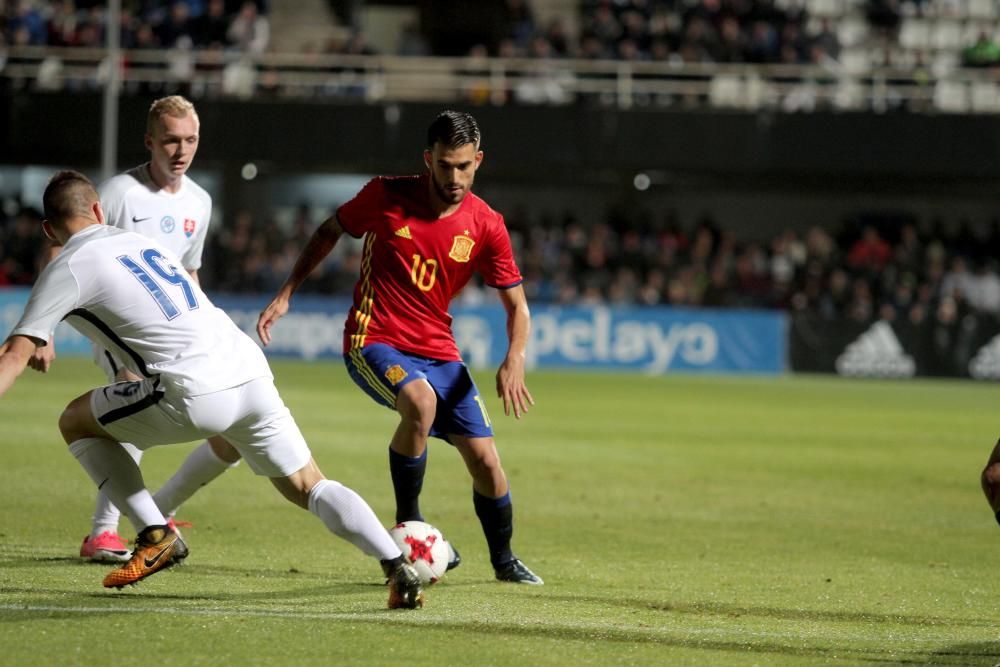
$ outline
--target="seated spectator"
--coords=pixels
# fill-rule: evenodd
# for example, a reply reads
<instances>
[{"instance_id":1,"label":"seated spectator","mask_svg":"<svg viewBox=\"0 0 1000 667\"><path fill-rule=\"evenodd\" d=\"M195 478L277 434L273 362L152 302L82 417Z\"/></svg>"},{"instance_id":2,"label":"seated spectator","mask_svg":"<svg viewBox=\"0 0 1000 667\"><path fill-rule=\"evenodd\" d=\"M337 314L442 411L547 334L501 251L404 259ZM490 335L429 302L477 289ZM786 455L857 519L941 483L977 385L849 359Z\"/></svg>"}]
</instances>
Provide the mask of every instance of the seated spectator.
<instances>
[{"instance_id":1,"label":"seated spectator","mask_svg":"<svg viewBox=\"0 0 1000 667\"><path fill-rule=\"evenodd\" d=\"M949 271L945 273L941 281L940 290L941 298L949 297L961 302L970 302L975 300L975 293L976 282L973 275L969 270L965 257L957 256L952 259Z\"/></svg>"},{"instance_id":2,"label":"seated spectator","mask_svg":"<svg viewBox=\"0 0 1000 667\"><path fill-rule=\"evenodd\" d=\"M188 4L182 0L178 0L171 5L166 18L153 28L162 47L173 48L183 36L193 41L194 24L190 17L190 12Z\"/></svg>"},{"instance_id":3,"label":"seated spectator","mask_svg":"<svg viewBox=\"0 0 1000 667\"><path fill-rule=\"evenodd\" d=\"M868 225L863 229L861 238L851 247L847 257L848 266L855 269L874 271L880 271L892 257L892 249L887 242L881 238L878 231L874 226Z\"/></svg>"},{"instance_id":4,"label":"seated spectator","mask_svg":"<svg viewBox=\"0 0 1000 667\"><path fill-rule=\"evenodd\" d=\"M48 38L48 44L52 46L72 46L76 44L76 37L78 22L76 6L73 0L62 0L51 5L47 28Z\"/></svg>"},{"instance_id":5,"label":"seated spectator","mask_svg":"<svg viewBox=\"0 0 1000 667\"><path fill-rule=\"evenodd\" d=\"M820 20L820 28L812 37L812 43L814 48L818 48L825 55L835 60L839 59L841 50L841 46L839 38L831 25L830 19L825 17Z\"/></svg>"},{"instance_id":6,"label":"seated spectator","mask_svg":"<svg viewBox=\"0 0 1000 667\"><path fill-rule=\"evenodd\" d=\"M849 288L850 280L847 272L840 267L836 267L829 273L827 288L817 305L817 311L825 320L835 320L846 316L851 297Z\"/></svg>"},{"instance_id":7,"label":"seated spectator","mask_svg":"<svg viewBox=\"0 0 1000 667\"><path fill-rule=\"evenodd\" d=\"M242 51L252 54L259 54L264 52L268 45L270 38L270 26L267 17L260 13L256 3L251 0L246 0L241 6L239 12L232 21L227 31L227 40Z\"/></svg>"},{"instance_id":8,"label":"seated spectator","mask_svg":"<svg viewBox=\"0 0 1000 667\"><path fill-rule=\"evenodd\" d=\"M8 282L15 285L32 285L39 270L40 249L46 244L40 242L41 224L41 216L36 210L29 208L22 208L15 214L12 222L8 222L0 237L0 246L3 250L4 258L4 273Z\"/></svg>"},{"instance_id":9,"label":"seated spectator","mask_svg":"<svg viewBox=\"0 0 1000 667\"><path fill-rule=\"evenodd\" d=\"M991 67L1000 64L1000 44L993 38L991 34L984 31L980 31L976 41L962 50L962 65L966 67Z\"/></svg>"},{"instance_id":10,"label":"seated spectator","mask_svg":"<svg viewBox=\"0 0 1000 667\"><path fill-rule=\"evenodd\" d=\"M974 276L971 293L970 304L976 311L993 315L1000 315L1000 277L996 260L991 258L980 263Z\"/></svg>"},{"instance_id":11,"label":"seated spectator","mask_svg":"<svg viewBox=\"0 0 1000 667\"><path fill-rule=\"evenodd\" d=\"M46 19L30 0L13 0L12 5L13 9L7 22L7 30L12 33L22 33L16 43L34 46L43 46L48 44L49 34ZM0 8L4 7L0 3Z\"/></svg>"},{"instance_id":12,"label":"seated spectator","mask_svg":"<svg viewBox=\"0 0 1000 667\"><path fill-rule=\"evenodd\" d=\"M894 36L899 27L901 20L901 13L899 0L868 0L866 14L868 20L872 27L878 30L887 36Z\"/></svg>"},{"instance_id":13,"label":"seated spectator","mask_svg":"<svg viewBox=\"0 0 1000 667\"><path fill-rule=\"evenodd\" d=\"M224 0L209 0L205 12L193 21L193 32L196 45L205 47L217 44L222 45L227 44L227 35L229 27L229 19L226 13Z\"/></svg>"},{"instance_id":14,"label":"seated spectator","mask_svg":"<svg viewBox=\"0 0 1000 667\"><path fill-rule=\"evenodd\" d=\"M516 45L525 49L535 34L535 22L533 12L528 0L506 0L506 8L507 34Z\"/></svg>"}]
</instances>

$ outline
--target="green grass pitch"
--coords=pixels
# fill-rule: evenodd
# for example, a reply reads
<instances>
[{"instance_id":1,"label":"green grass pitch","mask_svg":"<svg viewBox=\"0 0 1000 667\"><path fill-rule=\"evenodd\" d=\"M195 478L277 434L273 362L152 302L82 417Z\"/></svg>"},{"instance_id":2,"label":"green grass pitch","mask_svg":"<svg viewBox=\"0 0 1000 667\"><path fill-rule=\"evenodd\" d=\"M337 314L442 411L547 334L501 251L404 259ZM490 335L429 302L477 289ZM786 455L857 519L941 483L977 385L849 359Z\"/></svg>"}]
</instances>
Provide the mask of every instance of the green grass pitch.
<instances>
[{"instance_id":1,"label":"green grass pitch","mask_svg":"<svg viewBox=\"0 0 1000 667\"><path fill-rule=\"evenodd\" d=\"M428 590L426 607L417 611L389 611L377 564L326 532L318 519L288 503L243 464L200 492L182 511L191 554L186 564L119 593L101 589L105 566L81 563L75 556L92 510L93 486L58 438L56 418L68 400L101 382L97 370L85 359L60 359L48 377L28 371L0 404L0 665L89 665L161 660L173 665L263 664L464 665L822 665L889 664L995 665L1000 662L1000 532L979 491L978 474L1000 430L1000 392L996 385L941 381L883 382L811 377L735 378L534 372L527 379L538 404L524 420L505 418L492 392L492 375L480 374L515 501L515 551L547 581L544 588L495 583L472 506L470 483L458 456L442 442L432 442L423 502L424 513L462 550L464 564ZM396 418L355 389L340 364L274 363L277 384L327 475L359 490L388 525L393 512L385 449ZM149 450L142 468L152 489L167 477L192 447L183 445Z\"/></svg>"}]
</instances>

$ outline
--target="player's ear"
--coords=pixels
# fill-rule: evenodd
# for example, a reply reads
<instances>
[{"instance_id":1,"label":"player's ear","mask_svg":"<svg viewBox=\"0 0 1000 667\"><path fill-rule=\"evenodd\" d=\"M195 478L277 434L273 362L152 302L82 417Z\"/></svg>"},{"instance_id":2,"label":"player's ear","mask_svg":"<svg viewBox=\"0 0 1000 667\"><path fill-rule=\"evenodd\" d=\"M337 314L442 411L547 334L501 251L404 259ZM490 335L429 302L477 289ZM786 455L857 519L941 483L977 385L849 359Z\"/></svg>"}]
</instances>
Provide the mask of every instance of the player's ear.
<instances>
[{"instance_id":1,"label":"player's ear","mask_svg":"<svg viewBox=\"0 0 1000 667\"><path fill-rule=\"evenodd\" d=\"M476 169L478 169L482 162L484 157L484 153L482 150L478 150L475 156L475 161Z\"/></svg>"},{"instance_id":2,"label":"player's ear","mask_svg":"<svg viewBox=\"0 0 1000 667\"><path fill-rule=\"evenodd\" d=\"M99 200L92 205L92 211L99 224L105 224L105 216Z\"/></svg>"},{"instance_id":3,"label":"player's ear","mask_svg":"<svg viewBox=\"0 0 1000 667\"><path fill-rule=\"evenodd\" d=\"M144 144L147 150L153 150L153 142L151 134L147 133L144 136Z\"/></svg>"},{"instance_id":4,"label":"player's ear","mask_svg":"<svg viewBox=\"0 0 1000 667\"><path fill-rule=\"evenodd\" d=\"M42 223L42 228L45 235L49 240L55 243L60 243L56 237L53 229L50 222L44 219Z\"/></svg>"},{"instance_id":5,"label":"player's ear","mask_svg":"<svg viewBox=\"0 0 1000 667\"><path fill-rule=\"evenodd\" d=\"M425 149L423 153L423 157L425 165L428 169L431 169L432 161L432 154L429 149Z\"/></svg>"}]
</instances>

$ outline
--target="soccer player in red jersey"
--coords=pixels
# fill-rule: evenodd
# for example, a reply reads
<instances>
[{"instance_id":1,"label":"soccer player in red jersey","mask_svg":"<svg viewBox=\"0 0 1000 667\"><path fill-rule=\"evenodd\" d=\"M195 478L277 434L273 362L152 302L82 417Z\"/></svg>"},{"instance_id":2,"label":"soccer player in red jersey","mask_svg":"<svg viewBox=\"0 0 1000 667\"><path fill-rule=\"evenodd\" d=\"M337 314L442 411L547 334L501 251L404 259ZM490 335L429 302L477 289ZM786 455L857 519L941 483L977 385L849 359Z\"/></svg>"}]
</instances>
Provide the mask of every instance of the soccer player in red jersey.
<instances>
[{"instance_id":1,"label":"soccer player in red jersey","mask_svg":"<svg viewBox=\"0 0 1000 667\"><path fill-rule=\"evenodd\" d=\"M544 583L513 554L510 544L513 530L513 514L509 486L496 449L490 419L472 377L461 358L451 330L450 303L476 271L497 290L507 313L508 351L496 375L496 387L506 414L520 418L534 402L524 380L525 351L531 316L503 217L470 191L482 157L479 126L470 114L445 110L429 127L425 152L426 175L375 178L315 231L280 290L258 319L257 331L265 346L270 342L270 327L288 311L290 297L345 233L365 238L361 270L345 329L344 358L351 377L375 401L397 411L401 417L389 447L390 470L395 493L397 522L423 519L418 502L426 467L428 437L444 438L459 451L473 480L473 499L498 580L538 585ZM458 552L452 554L449 570L459 563Z\"/></svg>"}]
</instances>

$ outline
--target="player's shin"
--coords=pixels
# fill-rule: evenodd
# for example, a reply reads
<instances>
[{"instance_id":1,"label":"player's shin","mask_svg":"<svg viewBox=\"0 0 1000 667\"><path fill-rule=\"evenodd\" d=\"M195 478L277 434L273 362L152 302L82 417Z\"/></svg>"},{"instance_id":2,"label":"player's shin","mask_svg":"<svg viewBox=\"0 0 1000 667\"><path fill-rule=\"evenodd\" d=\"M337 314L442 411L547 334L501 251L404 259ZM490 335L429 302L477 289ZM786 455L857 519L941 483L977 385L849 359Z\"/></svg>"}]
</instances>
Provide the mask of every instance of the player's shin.
<instances>
[{"instance_id":1,"label":"player's shin","mask_svg":"<svg viewBox=\"0 0 1000 667\"><path fill-rule=\"evenodd\" d=\"M121 513L118 508L103 492L98 492L95 502L95 509L92 521L91 537L96 537L104 532L117 533ZM130 443L120 443L121 447L130 455L137 465L141 462L143 452Z\"/></svg>"},{"instance_id":2,"label":"player's shin","mask_svg":"<svg viewBox=\"0 0 1000 667\"><path fill-rule=\"evenodd\" d=\"M396 502L396 523L407 521L420 521L424 520L419 508L419 499L426 469L427 457L427 449L418 457L410 457L399 453L389 447L389 464Z\"/></svg>"},{"instance_id":3,"label":"player's shin","mask_svg":"<svg viewBox=\"0 0 1000 667\"><path fill-rule=\"evenodd\" d=\"M158 509L150 493L146 489L138 465L119 443L105 438L90 437L77 440L69 445L69 449L100 490L121 510L128 516L136 531L140 532L148 526L165 524L166 520Z\"/></svg>"},{"instance_id":4,"label":"player's shin","mask_svg":"<svg viewBox=\"0 0 1000 667\"><path fill-rule=\"evenodd\" d=\"M333 480L321 480L313 486L309 493L308 502L309 511L319 517L331 532L353 544L366 554L386 561L400 555L400 549L394 542L373 511L359 494Z\"/></svg>"},{"instance_id":5,"label":"player's shin","mask_svg":"<svg viewBox=\"0 0 1000 667\"><path fill-rule=\"evenodd\" d=\"M491 562L495 568L512 560L513 556L510 545L513 531L513 516L511 496L509 491L499 498L491 498L481 494L474 490L473 494L474 506L488 544Z\"/></svg>"},{"instance_id":6,"label":"player's shin","mask_svg":"<svg viewBox=\"0 0 1000 667\"><path fill-rule=\"evenodd\" d=\"M153 496L158 507L165 516L172 516L178 508L202 487L215 479L230 468L238 465L239 461L232 463L220 459L213 451L208 441L205 441L191 452L177 471Z\"/></svg>"}]
</instances>

